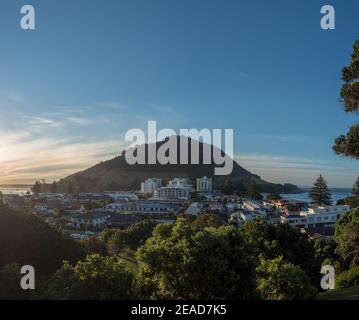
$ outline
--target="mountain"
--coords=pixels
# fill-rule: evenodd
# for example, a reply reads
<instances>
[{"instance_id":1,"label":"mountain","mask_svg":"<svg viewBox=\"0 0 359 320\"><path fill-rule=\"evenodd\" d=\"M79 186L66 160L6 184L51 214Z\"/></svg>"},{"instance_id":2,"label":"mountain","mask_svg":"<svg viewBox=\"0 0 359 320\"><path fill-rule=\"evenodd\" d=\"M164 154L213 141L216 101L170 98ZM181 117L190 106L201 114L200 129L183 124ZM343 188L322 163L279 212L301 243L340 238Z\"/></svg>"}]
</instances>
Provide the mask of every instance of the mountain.
<instances>
[{"instance_id":1,"label":"mountain","mask_svg":"<svg viewBox=\"0 0 359 320\"><path fill-rule=\"evenodd\" d=\"M263 180L257 175L253 174L234 161L232 174L225 176L218 176L214 175L214 170L219 167L211 156L210 164L203 164L203 147L211 148L212 154L217 147L199 142L199 164L180 164L179 151L177 154L177 164L169 164L163 165L157 162L156 164L137 164L132 165L128 164L125 158L125 151L119 156L107 161L98 164L83 171L76 173L58 181L59 191L65 192L68 185L71 183L75 192L95 192L107 190L139 190L141 182L148 178L155 177L162 178L164 184L175 177L188 178L195 184L196 178L205 176L213 178L213 184L214 188L221 188L226 180L230 180L233 184L238 192L244 192L251 181L255 181L259 192L293 193L302 191L297 186L290 184L274 184ZM142 150L145 155L147 163L149 148L154 148L157 152L169 139L149 145L147 144L139 146L132 150L135 155ZM192 151L190 147L192 139L181 137L177 137L177 150L180 150L180 142L182 138L188 140L188 158L191 159ZM227 159L229 158L223 151L216 149Z\"/></svg>"}]
</instances>

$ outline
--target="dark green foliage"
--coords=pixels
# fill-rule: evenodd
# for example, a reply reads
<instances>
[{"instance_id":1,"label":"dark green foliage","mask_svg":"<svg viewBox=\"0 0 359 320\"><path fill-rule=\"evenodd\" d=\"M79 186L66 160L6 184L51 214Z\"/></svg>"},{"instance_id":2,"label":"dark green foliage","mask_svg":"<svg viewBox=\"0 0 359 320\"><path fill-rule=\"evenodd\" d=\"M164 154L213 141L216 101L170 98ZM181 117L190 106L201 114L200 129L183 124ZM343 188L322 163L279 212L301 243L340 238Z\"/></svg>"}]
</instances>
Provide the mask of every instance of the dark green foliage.
<instances>
[{"instance_id":1,"label":"dark green foliage","mask_svg":"<svg viewBox=\"0 0 359 320\"><path fill-rule=\"evenodd\" d=\"M359 286L359 265L353 265L347 270L339 274L336 279L336 287L339 288L347 288L355 286Z\"/></svg>"},{"instance_id":2,"label":"dark green foliage","mask_svg":"<svg viewBox=\"0 0 359 320\"><path fill-rule=\"evenodd\" d=\"M268 200L281 200L282 198L279 194L275 194L271 193L273 194L268 194L266 198Z\"/></svg>"},{"instance_id":3,"label":"dark green foliage","mask_svg":"<svg viewBox=\"0 0 359 320\"><path fill-rule=\"evenodd\" d=\"M156 223L150 220L144 220L140 222L132 225L127 228L128 229L122 230L117 230L111 237L108 241L108 243L112 252L119 252L125 248L129 248L135 250L140 246L145 243L145 242L152 234L153 229L156 225Z\"/></svg>"},{"instance_id":4,"label":"dark green foliage","mask_svg":"<svg viewBox=\"0 0 359 320\"><path fill-rule=\"evenodd\" d=\"M271 260L281 256L288 262L298 266L307 273L311 280L313 285L319 285L319 279L320 263L315 256L314 242L310 241L307 235L302 233L297 229L292 227L287 224L283 224L275 225L260 219L256 219L251 222L247 222L241 226L240 230L243 236L253 247L255 252L254 256L258 258L261 254L265 260Z\"/></svg>"},{"instance_id":5,"label":"dark green foliage","mask_svg":"<svg viewBox=\"0 0 359 320\"><path fill-rule=\"evenodd\" d=\"M161 224L156 227L152 237L147 240L146 244L137 251L137 258L139 265L138 285L144 297L163 299L249 299L255 297L255 263L250 247L237 228L230 226L223 226L219 228L208 228L202 229L188 220L180 218L175 224Z\"/></svg>"},{"instance_id":6,"label":"dark green foliage","mask_svg":"<svg viewBox=\"0 0 359 320\"><path fill-rule=\"evenodd\" d=\"M107 229L102 230L100 234L99 235L99 240L101 240L107 243L111 238L117 231L116 229L111 229L105 228Z\"/></svg>"},{"instance_id":7,"label":"dark green foliage","mask_svg":"<svg viewBox=\"0 0 359 320\"><path fill-rule=\"evenodd\" d=\"M39 195L42 191L41 183L38 181L36 181L34 185L31 189L31 190L35 195Z\"/></svg>"},{"instance_id":8,"label":"dark green foliage","mask_svg":"<svg viewBox=\"0 0 359 320\"><path fill-rule=\"evenodd\" d=\"M326 205L330 205L332 204L331 195L328 189L327 183L326 182L324 178L323 178L321 174L314 184L309 194L310 198L311 198L313 203L319 205L319 206Z\"/></svg>"},{"instance_id":9,"label":"dark green foliage","mask_svg":"<svg viewBox=\"0 0 359 320\"><path fill-rule=\"evenodd\" d=\"M351 56L351 62L350 66L343 68L342 73L342 79L344 82L340 93L344 106L345 112L358 113L359 105L359 40L357 40L353 47L353 52ZM335 153L344 155L352 158L359 159L359 125L353 125L349 131L346 135L342 135L336 138L333 148Z\"/></svg>"},{"instance_id":10,"label":"dark green foliage","mask_svg":"<svg viewBox=\"0 0 359 320\"><path fill-rule=\"evenodd\" d=\"M263 198L263 196L258 192L257 185L255 181L252 181L249 185L247 192L247 194L251 199L256 200L262 200Z\"/></svg>"},{"instance_id":11,"label":"dark green foliage","mask_svg":"<svg viewBox=\"0 0 359 320\"><path fill-rule=\"evenodd\" d=\"M90 238L92 237L87 237L81 241L81 244L86 248L88 253L91 254L98 254L103 255L103 256L108 254L106 242L100 239Z\"/></svg>"},{"instance_id":12,"label":"dark green foliage","mask_svg":"<svg viewBox=\"0 0 359 320\"><path fill-rule=\"evenodd\" d=\"M47 299L76 300L121 300L134 298L132 289L133 283L133 275L124 264L115 257L103 257L99 255L90 255L83 261L78 262L75 267L71 266L68 262L64 263L61 269L56 272L48 281L46 290L42 293Z\"/></svg>"},{"instance_id":13,"label":"dark green foliage","mask_svg":"<svg viewBox=\"0 0 359 320\"><path fill-rule=\"evenodd\" d=\"M359 198L357 197L347 197L345 200L345 204L350 206L352 208L358 208L359 206Z\"/></svg>"},{"instance_id":14,"label":"dark green foliage","mask_svg":"<svg viewBox=\"0 0 359 320\"><path fill-rule=\"evenodd\" d=\"M350 129L348 133L345 135L341 135L335 139L335 143L333 147L334 152L339 155L342 155L356 159L359 159L359 125L353 125Z\"/></svg>"},{"instance_id":15,"label":"dark green foliage","mask_svg":"<svg viewBox=\"0 0 359 320\"><path fill-rule=\"evenodd\" d=\"M50 191L52 193L57 193L58 191L58 187L56 181L54 181L51 186Z\"/></svg>"},{"instance_id":16,"label":"dark green foliage","mask_svg":"<svg viewBox=\"0 0 359 320\"><path fill-rule=\"evenodd\" d=\"M31 291L23 290L20 285L21 278L22 276L20 272L21 266L15 263L7 265L0 269L0 300L23 300L28 298Z\"/></svg>"},{"instance_id":17,"label":"dark green foliage","mask_svg":"<svg viewBox=\"0 0 359 320\"><path fill-rule=\"evenodd\" d=\"M335 241L333 240L325 240L315 241L314 247L316 252L316 255L321 262L328 258L331 259L337 259L338 257L335 252L337 246Z\"/></svg>"},{"instance_id":18,"label":"dark green foliage","mask_svg":"<svg viewBox=\"0 0 359 320\"><path fill-rule=\"evenodd\" d=\"M61 267L63 260L69 260L72 264L85 257L85 250L81 245L70 238L63 235L63 234L32 214L14 211L5 206L0 204L0 268L11 263L17 263L21 265L32 265L35 269L38 275L46 275L55 271Z\"/></svg>"},{"instance_id":19,"label":"dark green foliage","mask_svg":"<svg viewBox=\"0 0 359 320\"><path fill-rule=\"evenodd\" d=\"M314 244L315 252L315 256L317 260L322 264L320 265L332 265L336 267L336 269L340 270L340 256L336 253L337 247L337 243L333 240L316 240Z\"/></svg>"},{"instance_id":20,"label":"dark green foliage","mask_svg":"<svg viewBox=\"0 0 359 320\"><path fill-rule=\"evenodd\" d=\"M68 182L66 189L66 193L69 194L73 194L74 192L74 190L72 182L70 182L72 181Z\"/></svg>"},{"instance_id":21,"label":"dark green foliage","mask_svg":"<svg viewBox=\"0 0 359 320\"><path fill-rule=\"evenodd\" d=\"M358 177L355 182L353 186L352 191L353 196L359 199L359 177Z\"/></svg>"},{"instance_id":22,"label":"dark green foliage","mask_svg":"<svg viewBox=\"0 0 359 320\"><path fill-rule=\"evenodd\" d=\"M234 181L232 179L228 178L224 181L224 183L222 189L223 193L227 195L232 195L234 192L235 188Z\"/></svg>"},{"instance_id":23,"label":"dark green foliage","mask_svg":"<svg viewBox=\"0 0 359 320\"><path fill-rule=\"evenodd\" d=\"M257 269L258 274L257 277L257 290L263 300L297 300L312 299L317 295L317 290L311 285L309 277L306 274L301 268L285 261L282 256L280 256L272 260L266 260L261 257L259 266Z\"/></svg>"},{"instance_id":24,"label":"dark green foliage","mask_svg":"<svg viewBox=\"0 0 359 320\"><path fill-rule=\"evenodd\" d=\"M200 228L213 227L217 228L223 225L224 225L224 223L222 219L218 216L214 214L206 213L207 214L202 214L197 217L194 223L198 225Z\"/></svg>"},{"instance_id":25,"label":"dark green foliage","mask_svg":"<svg viewBox=\"0 0 359 320\"><path fill-rule=\"evenodd\" d=\"M336 224L335 229L335 240L337 244L337 253L340 255L345 266L348 266L352 264L359 264L359 210L351 210L340 217Z\"/></svg>"}]
</instances>

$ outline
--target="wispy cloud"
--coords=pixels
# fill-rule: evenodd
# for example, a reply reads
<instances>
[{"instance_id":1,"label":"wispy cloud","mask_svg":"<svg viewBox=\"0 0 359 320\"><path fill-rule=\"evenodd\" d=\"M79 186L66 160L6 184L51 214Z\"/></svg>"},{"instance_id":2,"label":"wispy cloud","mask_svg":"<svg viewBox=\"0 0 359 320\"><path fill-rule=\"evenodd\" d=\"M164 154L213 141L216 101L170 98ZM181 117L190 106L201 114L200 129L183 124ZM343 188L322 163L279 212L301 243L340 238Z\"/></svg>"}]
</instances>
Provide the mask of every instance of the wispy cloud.
<instances>
[{"instance_id":1,"label":"wispy cloud","mask_svg":"<svg viewBox=\"0 0 359 320\"><path fill-rule=\"evenodd\" d=\"M67 117L66 120L75 124L80 125L87 125L93 123L94 123L95 120L90 118L79 117L69 116L71 117Z\"/></svg>"},{"instance_id":2,"label":"wispy cloud","mask_svg":"<svg viewBox=\"0 0 359 320\"><path fill-rule=\"evenodd\" d=\"M41 129L45 127L52 128L57 128L62 126L63 124L63 122L59 120L55 120L53 119L35 116L25 116L31 126L31 128L37 129Z\"/></svg>"},{"instance_id":3,"label":"wispy cloud","mask_svg":"<svg viewBox=\"0 0 359 320\"><path fill-rule=\"evenodd\" d=\"M0 147L0 183L6 183L15 182L30 183L38 179L56 179L64 177L77 171L82 170L103 160L105 160L117 155L125 148L125 144L120 138L116 139L79 141L66 139L48 138L35 138L31 135L20 132L18 133L2 133L2 137Z\"/></svg>"}]
</instances>

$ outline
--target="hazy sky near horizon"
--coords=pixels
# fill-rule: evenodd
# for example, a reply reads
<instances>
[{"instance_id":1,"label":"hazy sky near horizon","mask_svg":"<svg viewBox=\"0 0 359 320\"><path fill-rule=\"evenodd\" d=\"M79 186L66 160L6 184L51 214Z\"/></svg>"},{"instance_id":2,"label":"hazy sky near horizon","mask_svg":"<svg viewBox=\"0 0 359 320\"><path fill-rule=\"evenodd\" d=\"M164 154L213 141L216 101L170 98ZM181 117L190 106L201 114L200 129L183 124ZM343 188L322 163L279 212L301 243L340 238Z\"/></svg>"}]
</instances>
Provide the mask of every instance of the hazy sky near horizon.
<instances>
[{"instance_id":1,"label":"hazy sky near horizon","mask_svg":"<svg viewBox=\"0 0 359 320\"><path fill-rule=\"evenodd\" d=\"M271 182L287 182L309 186L319 174L323 174L331 186L344 187L351 186L359 172L359 162L337 156L331 150L335 137L347 131L358 119L354 115L345 114L339 100L341 68L349 63L353 43L359 36L359 0L326 1L296 1L144 0L93 1L2 0L0 6L0 183L30 183L38 179L57 179L117 155L124 147L124 134L128 129L138 127L146 129L147 120L157 120L159 129L169 127L177 131L181 128L234 128L236 158L242 166ZM36 31L23 31L20 27L20 7L31 3L36 9ZM336 10L336 30L324 31L320 28L320 7L325 4L332 4Z\"/></svg>"}]
</instances>

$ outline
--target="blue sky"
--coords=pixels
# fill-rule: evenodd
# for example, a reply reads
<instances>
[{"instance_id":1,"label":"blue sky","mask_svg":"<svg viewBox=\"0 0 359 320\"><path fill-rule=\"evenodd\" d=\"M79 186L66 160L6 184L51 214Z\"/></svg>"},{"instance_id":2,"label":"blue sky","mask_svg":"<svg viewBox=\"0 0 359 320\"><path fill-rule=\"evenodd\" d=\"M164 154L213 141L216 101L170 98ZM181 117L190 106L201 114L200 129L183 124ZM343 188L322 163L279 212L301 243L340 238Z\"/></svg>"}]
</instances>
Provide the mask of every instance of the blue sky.
<instances>
[{"instance_id":1,"label":"blue sky","mask_svg":"<svg viewBox=\"0 0 359 320\"><path fill-rule=\"evenodd\" d=\"M331 149L334 138L347 131L350 125L358 121L356 116L345 114L339 100L341 68L349 63L354 40L359 38L359 2L347 0L323 2L314 0L299 1L140 0L98 1L2 0L0 7L0 115L0 183L17 182L32 182L36 179L56 179L116 155L124 148L123 134L129 129L136 127L146 128L147 120L157 120L159 128L234 128L235 154L241 165L270 181L310 185L321 172L331 186L351 186L358 173L359 162L334 155ZM23 31L19 26L21 5L32 4L36 11L36 31ZM320 28L320 7L325 4L332 4L336 10L336 30L324 31Z\"/></svg>"}]
</instances>

